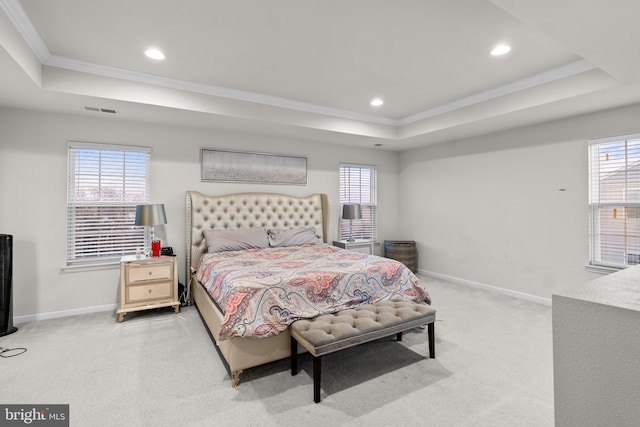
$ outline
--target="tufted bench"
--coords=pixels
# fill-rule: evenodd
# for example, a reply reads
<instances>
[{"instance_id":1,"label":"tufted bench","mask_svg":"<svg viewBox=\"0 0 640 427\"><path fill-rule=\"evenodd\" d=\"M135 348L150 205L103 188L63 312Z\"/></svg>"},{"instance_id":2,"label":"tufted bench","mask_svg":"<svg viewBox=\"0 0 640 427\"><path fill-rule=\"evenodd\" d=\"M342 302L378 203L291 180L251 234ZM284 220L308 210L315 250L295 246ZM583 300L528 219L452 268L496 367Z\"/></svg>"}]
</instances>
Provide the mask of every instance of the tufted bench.
<instances>
[{"instance_id":1,"label":"tufted bench","mask_svg":"<svg viewBox=\"0 0 640 427\"><path fill-rule=\"evenodd\" d=\"M290 326L291 344L291 375L297 375L297 368L298 342L313 356L314 403L320 402L321 357L326 354L396 334L399 342L402 338L402 332L419 326L428 325L428 345L430 358L435 358L435 332L434 327L436 310L429 305L402 300L376 302L370 305L363 305L331 314L321 315L311 319L303 319L295 322Z\"/></svg>"}]
</instances>

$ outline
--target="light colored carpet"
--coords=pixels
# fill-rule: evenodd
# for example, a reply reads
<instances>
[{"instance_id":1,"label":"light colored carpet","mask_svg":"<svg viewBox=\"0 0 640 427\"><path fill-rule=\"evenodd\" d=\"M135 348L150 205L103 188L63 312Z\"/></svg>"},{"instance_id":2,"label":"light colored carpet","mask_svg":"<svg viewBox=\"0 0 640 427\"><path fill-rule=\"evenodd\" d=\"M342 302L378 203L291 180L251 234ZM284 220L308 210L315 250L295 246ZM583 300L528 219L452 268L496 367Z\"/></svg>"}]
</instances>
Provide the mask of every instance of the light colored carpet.
<instances>
[{"instance_id":1,"label":"light colored carpet","mask_svg":"<svg viewBox=\"0 0 640 427\"><path fill-rule=\"evenodd\" d=\"M26 354L0 361L0 403L41 404L69 403L71 426L361 426L553 426L553 377L551 337L551 308L427 277L420 277L427 285L437 312L436 333L436 359L428 359L426 331L418 330L405 333L402 343L389 338L326 356L323 360L322 402L314 405L312 386L312 360L308 354L301 355L299 375L290 376L288 359L245 371L237 388L231 388L229 375L194 307L187 307L177 316L170 310L128 316L124 323L115 322L115 313L100 313L22 324L17 333L0 338L0 348L28 347Z\"/></svg>"}]
</instances>

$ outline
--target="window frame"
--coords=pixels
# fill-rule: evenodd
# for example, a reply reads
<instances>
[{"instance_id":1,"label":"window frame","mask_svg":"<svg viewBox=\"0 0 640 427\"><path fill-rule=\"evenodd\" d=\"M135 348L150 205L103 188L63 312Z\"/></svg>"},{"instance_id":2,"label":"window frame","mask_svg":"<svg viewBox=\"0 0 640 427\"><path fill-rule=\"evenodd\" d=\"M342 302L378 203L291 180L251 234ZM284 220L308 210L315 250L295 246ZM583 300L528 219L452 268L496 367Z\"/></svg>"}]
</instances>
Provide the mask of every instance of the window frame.
<instances>
[{"instance_id":1,"label":"window frame","mask_svg":"<svg viewBox=\"0 0 640 427\"><path fill-rule=\"evenodd\" d=\"M339 215L338 240L345 240L349 237L350 220L346 220L342 219L342 210L344 204L360 204L363 218L359 220L353 220L353 235L356 240L373 241L377 240L377 168L375 165L348 163L340 163L339 168ZM354 173L362 175L363 171L368 170L368 176L352 186L344 181L348 169L353 169Z\"/></svg>"},{"instance_id":2,"label":"window frame","mask_svg":"<svg viewBox=\"0 0 640 427\"><path fill-rule=\"evenodd\" d=\"M640 133L595 139L588 141L588 158L589 262L586 268L590 271L606 273L623 269L640 263ZM613 149L617 144L625 147L622 151ZM613 162L608 169L604 162ZM621 174L625 177L616 179L616 175ZM610 255L616 252L622 253L617 255ZM616 192L621 196L613 197ZM629 212L636 212L630 217ZM609 242L602 241L608 238Z\"/></svg>"},{"instance_id":3,"label":"window frame","mask_svg":"<svg viewBox=\"0 0 640 427\"><path fill-rule=\"evenodd\" d=\"M150 156L152 151L150 147L146 147L73 141L67 141L67 241L66 268L95 267L118 264L122 256L134 254L138 249L148 246L149 232L143 227L134 226L136 205L150 203ZM109 221L110 226L103 222L104 215ZM86 215L78 214L84 208ZM100 218L99 222L90 220Z\"/></svg>"}]
</instances>

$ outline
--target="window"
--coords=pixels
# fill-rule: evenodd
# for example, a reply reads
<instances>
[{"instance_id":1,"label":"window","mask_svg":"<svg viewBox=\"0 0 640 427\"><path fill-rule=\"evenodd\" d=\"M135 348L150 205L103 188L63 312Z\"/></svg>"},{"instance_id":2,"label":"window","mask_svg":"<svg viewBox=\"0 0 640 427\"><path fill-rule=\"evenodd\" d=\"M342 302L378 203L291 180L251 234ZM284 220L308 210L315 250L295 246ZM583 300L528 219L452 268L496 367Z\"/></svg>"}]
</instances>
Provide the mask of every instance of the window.
<instances>
[{"instance_id":1,"label":"window","mask_svg":"<svg viewBox=\"0 0 640 427\"><path fill-rule=\"evenodd\" d=\"M134 226L136 204L149 203L149 172L150 148L74 142L68 142L68 222L67 265L84 265L119 261L121 256L135 253L136 249L144 247L147 237L143 228Z\"/></svg>"},{"instance_id":2,"label":"window","mask_svg":"<svg viewBox=\"0 0 640 427\"><path fill-rule=\"evenodd\" d=\"M589 192L590 220L590 264L596 266L623 268L630 265L640 264L640 134L589 141L589 175L590 179Z\"/></svg>"},{"instance_id":3,"label":"window","mask_svg":"<svg viewBox=\"0 0 640 427\"><path fill-rule=\"evenodd\" d=\"M353 220L353 238L358 239L376 240L377 236L377 196L376 189L377 173L376 166L348 164L340 164L340 216L342 212L342 205L347 204L361 204L362 219L358 220ZM350 220L344 220L340 219L339 226L339 240L345 240L349 237Z\"/></svg>"}]
</instances>

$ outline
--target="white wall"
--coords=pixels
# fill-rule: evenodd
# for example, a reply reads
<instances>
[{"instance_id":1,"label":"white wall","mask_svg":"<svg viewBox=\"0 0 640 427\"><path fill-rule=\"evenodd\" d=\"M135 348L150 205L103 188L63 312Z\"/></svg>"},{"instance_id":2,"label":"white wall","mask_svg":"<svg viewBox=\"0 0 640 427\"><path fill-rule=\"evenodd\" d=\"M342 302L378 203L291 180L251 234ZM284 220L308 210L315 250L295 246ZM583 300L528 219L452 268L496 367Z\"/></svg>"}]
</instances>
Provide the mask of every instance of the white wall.
<instances>
[{"instance_id":1,"label":"white wall","mask_svg":"<svg viewBox=\"0 0 640 427\"><path fill-rule=\"evenodd\" d=\"M400 212L404 238L416 240L418 244L420 270L549 299L553 294L599 276L585 271L584 267L588 261L588 234L587 139L640 132L640 106L633 106L430 147L405 152L400 155L400 197L403 206Z\"/></svg>"},{"instance_id":2,"label":"white wall","mask_svg":"<svg viewBox=\"0 0 640 427\"><path fill-rule=\"evenodd\" d=\"M337 236L338 162L377 164L379 171L379 239L417 240L420 270L545 298L598 276L583 269L588 259L587 158L587 139L640 132L639 105L405 152L399 155L373 149L360 149L237 133L130 122L117 118L100 118L0 109L0 232L14 235L14 316L23 318L111 305L116 304L118 269L71 273L60 271L65 264L66 232L66 141L70 140L152 146L152 201L165 203L169 223L156 231L180 255L180 280L184 282L184 254L185 190L198 190L212 195L243 191L271 191L302 195L317 192L328 193L332 210L331 239ZM206 147L308 156L308 186L202 183L199 178L199 148Z\"/></svg>"},{"instance_id":3,"label":"white wall","mask_svg":"<svg viewBox=\"0 0 640 427\"><path fill-rule=\"evenodd\" d=\"M163 245L172 245L179 256L180 280L184 283L185 191L196 190L209 194L222 194L244 191L265 191L301 195L319 192L328 194L332 216L330 224L330 239L337 238L338 204L338 168L340 161L378 165L379 193L379 239L394 239L399 231L398 210L398 154L378 150L349 148L303 141L201 129L162 126L125 121L118 117L102 118L33 112L0 108L0 233L13 235L14 245L13 310L16 318L50 317L59 311L70 313L98 307L108 308L117 302L118 270L114 268L105 270L74 272L61 272L66 260L66 202L67 140L149 146L153 149L151 161L151 202L165 204L168 222L165 227L156 227L156 233L163 238ZM203 147L307 156L308 160L308 186L212 183L200 182L199 150Z\"/></svg>"}]
</instances>

